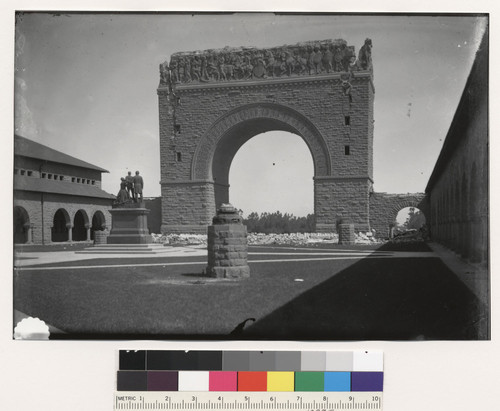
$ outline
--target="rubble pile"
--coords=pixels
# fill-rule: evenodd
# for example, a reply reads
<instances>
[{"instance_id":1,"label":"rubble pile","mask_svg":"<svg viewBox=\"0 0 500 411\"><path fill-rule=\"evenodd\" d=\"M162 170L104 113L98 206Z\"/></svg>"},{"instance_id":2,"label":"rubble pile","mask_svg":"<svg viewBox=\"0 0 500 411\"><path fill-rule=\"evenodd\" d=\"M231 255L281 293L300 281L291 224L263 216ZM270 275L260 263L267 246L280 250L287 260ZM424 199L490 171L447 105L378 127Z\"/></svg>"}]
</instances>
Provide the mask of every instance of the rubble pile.
<instances>
[{"instance_id":1,"label":"rubble pile","mask_svg":"<svg viewBox=\"0 0 500 411\"><path fill-rule=\"evenodd\" d=\"M280 234L248 233L247 241L249 245L279 245L302 246L312 244L338 244L338 234L334 233L302 233ZM203 234L151 234L153 239L153 243L168 245L187 245L206 246L207 242L207 236ZM355 234L355 244L374 244L384 242L374 237L373 233L369 232L365 233L360 232Z\"/></svg>"},{"instance_id":2,"label":"rubble pile","mask_svg":"<svg viewBox=\"0 0 500 411\"><path fill-rule=\"evenodd\" d=\"M338 235L333 233L302 233L280 234L276 234L252 233L248 233L248 245L291 245L295 246L300 245L304 245L318 243L338 243Z\"/></svg>"},{"instance_id":3,"label":"rubble pile","mask_svg":"<svg viewBox=\"0 0 500 411\"><path fill-rule=\"evenodd\" d=\"M151 234L153 239L153 243L168 245L207 245L207 235L205 234Z\"/></svg>"},{"instance_id":4,"label":"rubble pile","mask_svg":"<svg viewBox=\"0 0 500 411\"><path fill-rule=\"evenodd\" d=\"M355 233L355 244L370 244L381 243L384 241L383 240L375 238L375 237L372 232L368 232L364 233L360 232L359 233Z\"/></svg>"}]
</instances>

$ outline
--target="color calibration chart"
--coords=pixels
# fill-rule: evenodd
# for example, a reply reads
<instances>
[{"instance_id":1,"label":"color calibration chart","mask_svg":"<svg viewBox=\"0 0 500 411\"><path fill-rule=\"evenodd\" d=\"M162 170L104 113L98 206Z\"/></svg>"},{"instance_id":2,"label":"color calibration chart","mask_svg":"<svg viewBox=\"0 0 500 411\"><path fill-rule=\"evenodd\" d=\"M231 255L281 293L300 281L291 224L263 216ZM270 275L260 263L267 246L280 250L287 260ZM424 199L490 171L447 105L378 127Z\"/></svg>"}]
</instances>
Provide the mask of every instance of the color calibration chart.
<instances>
[{"instance_id":1,"label":"color calibration chart","mask_svg":"<svg viewBox=\"0 0 500 411\"><path fill-rule=\"evenodd\" d=\"M114 405L115 410L261 410L269 409L288 410L381 410L383 385L383 353L379 351L177 351L145 350L141 351L121 350L119 354L119 367Z\"/></svg>"}]
</instances>

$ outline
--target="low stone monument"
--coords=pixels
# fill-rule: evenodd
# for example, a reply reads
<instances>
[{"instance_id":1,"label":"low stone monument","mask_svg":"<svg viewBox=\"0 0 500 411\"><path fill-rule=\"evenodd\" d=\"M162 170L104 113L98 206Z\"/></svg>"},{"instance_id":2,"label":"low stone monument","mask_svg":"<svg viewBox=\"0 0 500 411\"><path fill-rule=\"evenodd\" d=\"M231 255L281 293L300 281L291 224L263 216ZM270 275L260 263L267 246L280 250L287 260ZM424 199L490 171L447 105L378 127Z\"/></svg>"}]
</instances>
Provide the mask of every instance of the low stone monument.
<instances>
[{"instance_id":1,"label":"low stone monument","mask_svg":"<svg viewBox=\"0 0 500 411\"><path fill-rule=\"evenodd\" d=\"M243 225L241 217L235 207L230 204L222 204L213 220L213 225L208 226L208 266L206 272L207 276L218 278L245 278L250 276L250 270L247 259L248 255L247 230L245 225Z\"/></svg>"},{"instance_id":2,"label":"low stone monument","mask_svg":"<svg viewBox=\"0 0 500 411\"><path fill-rule=\"evenodd\" d=\"M139 202L136 194L132 199L127 190L127 182L125 178L121 178L120 190L110 212L112 216L112 225L110 233L107 237L107 244L148 244L152 243L152 237L149 233L147 218L149 211L142 200L142 192L143 182L141 177L140 186L141 198Z\"/></svg>"},{"instance_id":3,"label":"low stone monument","mask_svg":"<svg viewBox=\"0 0 500 411\"><path fill-rule=\"evenodd\" d=\"M344 220L340 220L337 227L338 227L339 243L339 244L350 245L354 245L355 241L354 224L348 222Z\"/></svg>"}]
</instances>

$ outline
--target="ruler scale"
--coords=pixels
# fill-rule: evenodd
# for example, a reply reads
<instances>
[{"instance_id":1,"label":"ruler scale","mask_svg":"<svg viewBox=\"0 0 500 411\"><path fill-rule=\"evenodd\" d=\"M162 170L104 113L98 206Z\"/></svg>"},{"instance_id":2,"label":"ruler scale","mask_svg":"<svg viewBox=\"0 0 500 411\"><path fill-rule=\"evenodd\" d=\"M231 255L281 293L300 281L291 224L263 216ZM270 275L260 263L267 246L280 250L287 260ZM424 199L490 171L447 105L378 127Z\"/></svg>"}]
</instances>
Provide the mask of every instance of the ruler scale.
<instances>
[{"instance_id":1,"label":"ruler scale","mask_svg":"<svg viewBox=\"0 0 500 411\"><path fill-rule=\"evenodd\" d=\"M382 410L382 392L314 392L196 392L132 392L115 392L114 410L208 410L225 410L229 411L244 410L325 410Z\"/></svg>"}]
</instances>

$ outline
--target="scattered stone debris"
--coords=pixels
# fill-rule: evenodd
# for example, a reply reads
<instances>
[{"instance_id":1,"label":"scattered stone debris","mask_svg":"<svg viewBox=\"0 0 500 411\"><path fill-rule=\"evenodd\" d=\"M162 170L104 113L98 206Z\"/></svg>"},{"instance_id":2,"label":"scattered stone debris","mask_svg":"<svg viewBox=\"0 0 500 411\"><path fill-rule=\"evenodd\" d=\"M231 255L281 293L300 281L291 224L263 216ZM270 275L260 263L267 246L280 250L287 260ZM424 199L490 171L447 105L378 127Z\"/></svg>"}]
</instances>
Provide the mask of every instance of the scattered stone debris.
<instances>
[{"instance_id":1,"label":"scattered stone debris","mask_svg":"<svg viewBox=\"0 0 500 411\"><path fill-rule=\"evenodd\" d=\"M338 235L331 233L301 233L279 234L249 233L248 236L248 243L251 245L294 245L292 246L320 243L329 243L334 244L338 243Z\"/></svg>"},{"instance_id":2,"label":"scattered stone debris","mask_svg":"<svg viewBox=\"0 0 500 411\"><path fill-rule=\"evenodd\" d=\"M282 245L301 246L313 244L338 244L338 234L334 233L301 233L279 234L248 233L248 245ZM203 234L151 234L154 243L167 245L192 246L207 246L207 236ZM360 232L355 234L355 244L376 244L383 243L385 240L378 239L370 232Z\"/></svg>"},{"instance_id":3,"label":"scattered stone debris","mask_svg":"<svg viewBox=\"0 0 500 411\"><path fill-rule=\"evenodd\" d=\"M153 243L157 243L167 245L201 245L206 246L207 242L207 234L164 234L166 235L158 234L151 234L153 239Z\"/></svg>"}]
</instances>

